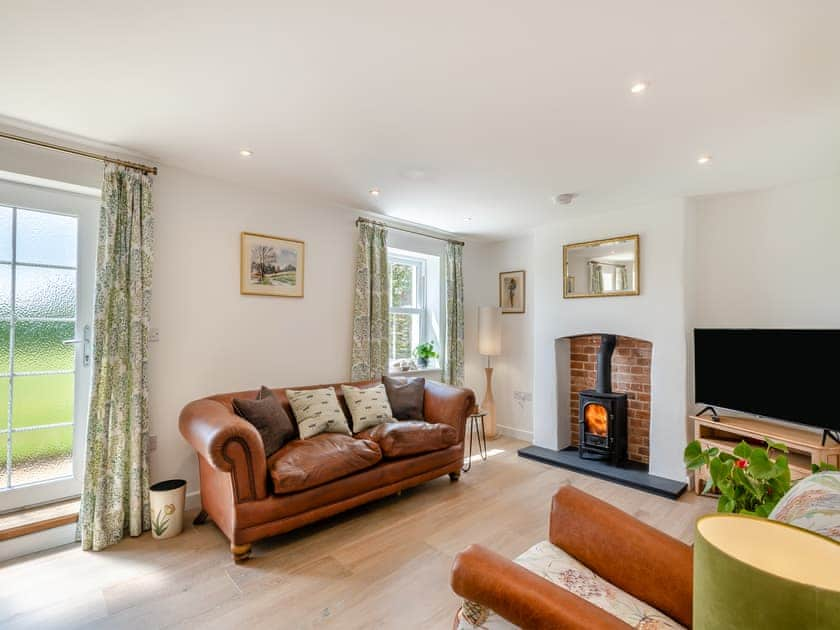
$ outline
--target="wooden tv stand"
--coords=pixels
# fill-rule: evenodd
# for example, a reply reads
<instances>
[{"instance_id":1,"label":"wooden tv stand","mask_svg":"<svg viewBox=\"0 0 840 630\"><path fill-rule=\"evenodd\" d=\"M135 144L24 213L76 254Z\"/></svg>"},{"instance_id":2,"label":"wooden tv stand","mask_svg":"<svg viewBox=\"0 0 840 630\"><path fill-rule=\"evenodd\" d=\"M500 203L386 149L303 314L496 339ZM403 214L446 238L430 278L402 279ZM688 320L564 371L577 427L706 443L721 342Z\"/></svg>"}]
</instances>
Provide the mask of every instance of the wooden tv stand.
<instances>
[{"instance_id":1,"label":"wooden tv stand","mask_svg":"<svg viewBox=\"0 0 840 630\"><path fill-rule=\"evenodd\" d=\"M694 438L700 441L704 449L714 446L725 452L731 453L737 444L744 440L750 442L754 440L762 441L766 437L774 441L787 445L789 464L792 479L800 479L811 474L811 465L825 462L840 468L840 445L830 440L823 446L821 434L806 430L751 418L730 416L719 416L719 421L715 422L710 416L689 416L694 425ZM694 489L697 494L701 493L709 473L704 467L694 471Z\"/></svg>"}]
</instances>

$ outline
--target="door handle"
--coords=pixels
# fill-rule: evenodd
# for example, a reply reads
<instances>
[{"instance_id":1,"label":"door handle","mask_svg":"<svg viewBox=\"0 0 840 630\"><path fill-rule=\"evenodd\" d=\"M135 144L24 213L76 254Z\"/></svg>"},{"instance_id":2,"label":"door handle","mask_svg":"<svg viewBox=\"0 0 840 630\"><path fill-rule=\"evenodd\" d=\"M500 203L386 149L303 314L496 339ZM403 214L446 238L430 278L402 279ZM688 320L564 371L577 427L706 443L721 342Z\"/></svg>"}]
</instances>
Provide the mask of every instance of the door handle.
<instances>
[{"instance_id":1,"label":"door handle","mask_svg":"<svg viewBox=\"0 0 840 630\"><path fill-rule=\"evenodd\" d=\"M83 366L88 367L90 364L91 357L90 346L90 334L91 330L89 325L85 325L83 328L83 339L77 339L63 340L62 343L66 345L75 344L82 344L83 358Z\"/></svg>"}]
</instances>

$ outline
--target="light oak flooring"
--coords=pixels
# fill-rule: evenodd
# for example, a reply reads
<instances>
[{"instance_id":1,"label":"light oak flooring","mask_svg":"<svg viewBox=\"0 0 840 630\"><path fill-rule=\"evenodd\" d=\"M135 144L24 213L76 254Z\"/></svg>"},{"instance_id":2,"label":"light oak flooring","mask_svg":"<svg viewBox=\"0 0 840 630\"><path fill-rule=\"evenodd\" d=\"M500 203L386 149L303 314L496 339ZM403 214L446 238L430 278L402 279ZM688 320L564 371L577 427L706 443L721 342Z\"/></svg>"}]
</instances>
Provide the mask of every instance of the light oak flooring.
<instances>
[{"instance_id":1,"label":"light oak flooring","mask_svg":"<svg viewBox=\"0 0 840 630\"><path fill-rule=\"evenodd\" d=\"M98 553L82 552L74 545L0 564L0 628L234 628L449 629L459 602L448 586L449 571L454 555L471 543L480 543L511 558L546 537L550 499L559 486L570 483L689 543L697 516L714 510L714 500L689 494L672 501L518 457L515 451L526 443L504 437L488 443L492 455L486 462L474 461L472 469L455 484L445 477L317 524L254 545L253 558L239 566L232 562L226 540L211 522L199 527L188 525L180 537L157 542L147 533Z\"/></svg>"}]
</instances>

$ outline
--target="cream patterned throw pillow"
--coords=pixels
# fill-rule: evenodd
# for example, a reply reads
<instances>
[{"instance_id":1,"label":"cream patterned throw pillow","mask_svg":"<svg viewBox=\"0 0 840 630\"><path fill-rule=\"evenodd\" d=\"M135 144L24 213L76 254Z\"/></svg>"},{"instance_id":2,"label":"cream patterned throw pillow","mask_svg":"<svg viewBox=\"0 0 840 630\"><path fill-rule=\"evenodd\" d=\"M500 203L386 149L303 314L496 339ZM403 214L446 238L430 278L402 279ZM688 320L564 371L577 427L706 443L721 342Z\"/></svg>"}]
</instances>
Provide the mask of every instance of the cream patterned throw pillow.
<instances>
[{"instance_id":1,"label":"cream patterned throw pillow","mask_svg":"<svg viewBox=\"0 0 840 630\"><path fill-rule=\"evenodd\" d=\"M300 390L286 390L286 395L292 408L299 429L300 439L306 439L322 433L331 432L351 435L345 417L333 388L322 388L324 389Z\"/></svg>"},{"instance_id":2,"label":"cream patterned throw pillow","mask_svg":"<svg viewBox=\"0 0 840 630\"><path fill-rule=\"evenodd\" d=\"M346 385L342 385L342 390L352 417L353 433L357 433L373 426L393 420L393 415L384 384L380 384L372 387L362 388Z\"/></svg>"}]
</instances>

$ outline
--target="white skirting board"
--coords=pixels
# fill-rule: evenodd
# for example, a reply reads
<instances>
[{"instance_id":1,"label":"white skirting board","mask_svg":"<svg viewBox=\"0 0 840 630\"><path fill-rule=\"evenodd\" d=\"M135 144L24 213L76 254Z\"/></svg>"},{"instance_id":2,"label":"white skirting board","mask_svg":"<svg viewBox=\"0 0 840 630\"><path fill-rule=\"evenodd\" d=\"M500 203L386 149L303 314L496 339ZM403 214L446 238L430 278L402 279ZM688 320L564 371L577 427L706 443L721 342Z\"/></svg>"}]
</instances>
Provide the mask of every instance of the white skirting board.
<instances>
[{"instance_id":1,"label":"white skirting board","mask_svg":"<svg viewBox=\"0 0 840 630\"><path fill-rule=\"evenodd\" d=\"M533 441L533 432L507 426L497 424L497 432L502 435L525 441L532 443Z\"/></svg>"}]
</instances>

